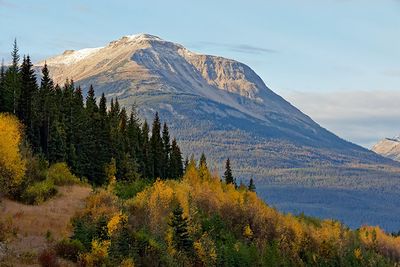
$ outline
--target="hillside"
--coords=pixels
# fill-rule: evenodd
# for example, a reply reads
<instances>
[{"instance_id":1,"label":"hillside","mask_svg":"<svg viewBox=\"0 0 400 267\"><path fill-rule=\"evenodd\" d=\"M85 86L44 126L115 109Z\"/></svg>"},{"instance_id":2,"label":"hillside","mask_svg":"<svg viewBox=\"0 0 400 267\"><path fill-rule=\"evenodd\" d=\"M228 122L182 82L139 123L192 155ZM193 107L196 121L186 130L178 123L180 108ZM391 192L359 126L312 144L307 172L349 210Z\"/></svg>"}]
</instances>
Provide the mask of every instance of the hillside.
<instances>
[{"instance_id":1,"label":"hillside","mask_svg":"<svg viewBox=\"0 0 400 267\"><path fill-rule=\"evenodd\" d=\"M400 142L399 138L385 138L373 146L371 150L378 154L397 161L400 161Z\"/></svg>"},{"instance_id":2,"label":"hillside","mask_svg":"<svg viewBox=\"0 0 400 267\"><path fill-rule=\"evenodd\" d=\"M57 240L71 236L72 227L70 221L77 211L84 207L85 200L91 192L91 188L79 186L68 186L60 187L58 196L39 206L34 206L23 204L7 199L0 199L0 223L6 221L15 229L15 236L12 236L7 243L0 242L0 262L9 266L31 266L37 263L37 258L41 251L45 249L52 240Z\"/></svg>"}]
</instances>

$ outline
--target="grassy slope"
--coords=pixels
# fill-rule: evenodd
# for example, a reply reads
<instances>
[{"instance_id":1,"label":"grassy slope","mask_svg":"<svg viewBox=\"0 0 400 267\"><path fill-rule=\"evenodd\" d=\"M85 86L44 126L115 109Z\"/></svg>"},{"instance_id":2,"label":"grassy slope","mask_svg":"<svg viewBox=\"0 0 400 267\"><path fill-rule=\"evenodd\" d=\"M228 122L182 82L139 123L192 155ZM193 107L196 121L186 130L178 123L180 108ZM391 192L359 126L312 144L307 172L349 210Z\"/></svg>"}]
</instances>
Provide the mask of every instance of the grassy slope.
<instances>
[{"instance_id":1,"label":"grassy slope","mask_svg":"<svg viewBox=\"0 0 400 267\"><path fill-rule=\"evenodd\" d=\"M27 205L5 199L0 203L0 219L12 219L13 226L18 229L16 238L13 238L8 245L7 255L3 262L17 266L31 266L35 264L37 259L36 255L47 245L46 233L51 231L51 237L55 239L59 239L63 237L69 237L71 230L70 219L76 212L79 209L84 206L84 201L91 191L91 187L73 186L65 186L59 188L59 195L56 197L38 206Z\"/></svg>"}]
</instances>

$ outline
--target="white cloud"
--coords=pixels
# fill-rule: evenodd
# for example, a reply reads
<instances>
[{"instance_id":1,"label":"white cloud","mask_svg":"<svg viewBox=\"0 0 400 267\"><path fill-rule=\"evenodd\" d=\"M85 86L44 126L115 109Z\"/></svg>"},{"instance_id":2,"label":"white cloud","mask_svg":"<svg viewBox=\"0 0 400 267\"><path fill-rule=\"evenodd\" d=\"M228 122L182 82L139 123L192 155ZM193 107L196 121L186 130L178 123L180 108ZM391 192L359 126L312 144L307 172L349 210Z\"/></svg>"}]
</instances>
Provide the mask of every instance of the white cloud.
<instances>
[{"instance_id":1,"label":"white cloud","mask_svg":"<svg viewBox=\"0 0 400 267\"><path fill-rule=\"evenodd\" d=\"M349 91L327 92L309 92L287 91L281 93L286 99L321 125L331 131L343 138L363 146L369 148L379 140L385 137L392 137L396 135L400 132L400 91L392 91L384 90L382 91Z\"/></svg>"}]
</instances>

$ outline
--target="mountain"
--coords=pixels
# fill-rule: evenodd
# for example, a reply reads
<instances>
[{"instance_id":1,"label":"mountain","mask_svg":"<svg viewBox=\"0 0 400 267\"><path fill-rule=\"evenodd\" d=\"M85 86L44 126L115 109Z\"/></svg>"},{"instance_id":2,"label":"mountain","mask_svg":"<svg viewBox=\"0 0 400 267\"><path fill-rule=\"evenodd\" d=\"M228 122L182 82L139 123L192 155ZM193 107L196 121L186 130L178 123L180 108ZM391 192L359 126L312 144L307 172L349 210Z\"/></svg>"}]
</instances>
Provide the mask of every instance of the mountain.
<instances>
[{"instance_id":1,"label":"mountain","mask_svg":"<svg viewBox=\"0 0 400 267\"><path fill-rule=\"evenodd\" d=\"M222 171L224 161L229 157L233 166L234 173L238 180L253 177L256 181L258 191L268 202L284 211L297 212L303 211L315 216L326 216L328 205L338 203L333 214L350 225L356 227L363 223L380 224L387 229L400 230L400 223L392 210L398 210L400 202L395 196L400 188L400 164L340 138L319 125L306 115L267 87L261 78L248 66L237 61L216 56L197 54L180 45L149 34L141 34L123 37L103 47L66 51L62 54L38 63L37 68L47 62L54 81L60 84L71 78L85 90L93 83L97 96L104 92L108 99L117 97L126 108L136 103L144 119L151 120L157 110L162 119L167 121L172 135L177 137L185 156L205 152L210 162L218 162L217 168ZM360 216L354 216L356 209ZM278 197L274 192L280 192Z\"/></svg>"},{"instance_id":2,"label":"mountain","mask_svg":"<svg viewBox=\"0 0 400 267\"><path fill-rule=\"evenodd\" d=\"M282 167L305 166L311 163L353 162L354 160L362 162L383 162L382 158L360 147L343 140L321 127L311 119L267 87L259 76L247 65L233 60L214 56L196 54L179 45L148 34L126 36L103 47L84 49L76 51L68 50L61 55L46 60L55 81L61 84L67 79L72 79L85 89L90 84L95 85L97 95L105 93L108 98L117 97L123 105L129 106L137 102L144 117L151 119L155 111L159 111L164 119L171 123L172 130L184 144L184 152L189 153L206 151L211 157L220 161L229 156L237 159L242 158L245 162L236 162L236 167L255 166L267 166Z\"/></svg>"},{"instance_id":3,"label":"mountain","mask_svg":"<svg viewBox=\"0 0 400 267\"><path fill-rule=\"evenodd\" d=\"M380 141L376 144L373 146L371 150L378 154L397 161L400 161L400 137L397 137L393 138L386 138Z\"/></svg>"}]
</instances>

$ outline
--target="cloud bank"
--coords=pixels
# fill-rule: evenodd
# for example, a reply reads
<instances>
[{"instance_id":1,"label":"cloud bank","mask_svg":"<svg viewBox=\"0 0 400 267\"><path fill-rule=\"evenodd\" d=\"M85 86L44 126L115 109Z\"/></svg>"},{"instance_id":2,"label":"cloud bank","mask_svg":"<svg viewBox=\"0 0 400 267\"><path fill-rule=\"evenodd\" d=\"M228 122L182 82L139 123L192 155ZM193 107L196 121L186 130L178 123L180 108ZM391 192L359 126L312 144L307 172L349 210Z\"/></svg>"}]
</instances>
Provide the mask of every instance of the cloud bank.
<instances>
[{"instance_id":1,"label":"cloud bank","mask_svg":"<svg viewBox=\"0 0 400 267\"><path fill-rule=\"evenodd\" d=\"M384 90L382 91L350 91L328 92L304 92L292 91L280 92L284 97L295 106L308 115L322 126L347 140L363 146L369 148L379 140L385 137L392 137L400 134L400 91L392 91Z\"/></svg>"}]
</instances>

